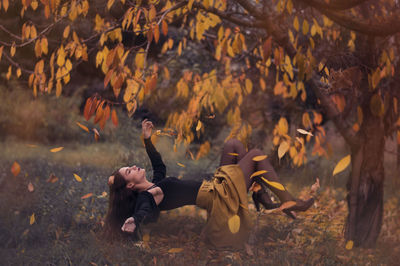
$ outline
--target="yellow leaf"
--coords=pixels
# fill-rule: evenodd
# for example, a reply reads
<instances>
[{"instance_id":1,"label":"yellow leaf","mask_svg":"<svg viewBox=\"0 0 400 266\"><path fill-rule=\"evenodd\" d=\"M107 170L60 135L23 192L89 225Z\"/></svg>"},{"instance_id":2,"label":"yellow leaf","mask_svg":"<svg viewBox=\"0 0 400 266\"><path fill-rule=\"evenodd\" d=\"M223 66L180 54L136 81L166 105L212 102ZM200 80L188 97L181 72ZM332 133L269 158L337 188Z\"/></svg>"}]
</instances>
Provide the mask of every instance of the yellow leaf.
<instances>
[{"instance_id":1,"label":"yellow leaf","mask_svg":"<svg viewBox=\"0 0 400 266\"><path fill-rule=\"evenodd\" d=\"M202 125L201 121L199 119L197 126L196 127L196 131L199 131L201 129Z\"/></svg>"},{"instance_id":2,"label":"yellow leaf","mask_svg":"<svg viewBox=\"0 0 400 266\"><path fill-rule=\"evenodd\" d=\"M255 172L249 177L252 178L254 177L268 172L269 171L264 170L260 170Z\"/></svg>"},{"instance_id":3,"label":"yellow leaf","mask_svg":"<svg viewBox=\"0 0 400 266\"><path fill-rule=\"evenodd\" d=\"M236 153L226 153L229 155L238 156L240 154Z\"/></svg>"},{"instance_id":4,"label":"yellow leaf","mask_svg":"<svg viewBox=\"0 0 400 266\"><path fill-rule=\"evenodd\" d=\"M267 159L267 155L258 155L260 156L256 156L251 159L254 161L260 161L265 159L266 157Z\"/></svg>"},{"instance_id":5,"label":"yellow leaf","mask_svg":"<svg viewBox=\"0 0 400 266\"><path fill-rule=\"evenodd\" d=\"M307 20L305 18L303 21L302 29L303 35L306 35L308 33L309 29L309 25Z\"/></svg>"},{"instance_id":6,"label":"yellow leaf","mask_svg":"<svg viewBox=\"0 0 400 266\"><path fill-rule=\"evenodd\" d=\"M348 250L351 250L353 248L353 244L354 244L352 240L348 240L350 241L347 241L345 248Z\"/></svg>"},{"instance_id":7,"label":"yellow leaf","mask_svg":"<svg viewBox=\"0 0 400 266\"><path fill-rule=\"evenodd\" d=\"M178 162L177 164L182 167L185 167L185 165L181 163Z\"/></svg>"},{"instance_id":8,"label":"yellow leaf","mask_svg":"<svg viewBox=\"0 0 400 266\"><path fill-rule=\"evenodd\" d=\"M351 155L347 155L339 161L337 165L335 167L333 172L333 176L341 172L347 168L351 161Z\"/></svg>"},{"instance_id":9,"label":"yellow leaf","mask_svg":"<svg viewBox=\"0 0 400 266\"><path fill-rule=\"evenodd\" d=\"M69 36L70 30L70 25L69 25L66 27L65 28L63 32L63 38L67 38Z\"/></svg>"},{"instance_id":10,"label":"yellow leaf","mask_svg":"<svg viewBox=\"0 0 400 266\"><path fill-rule=\"evenodd\" d=\"M10 49L10 54L12 58L15 54L16 50L16 48L15 43L14 41Z\"/></svg>"},{"instance_id":11,"label":"yellow leaf","mask_svg":"<svg viewBox=\"0 0 400 266\"><path fill-rule=\"evenodd\" d=\"M89 132L89 129L85 126L78 122L76 122L77 125L87 132Z\"/></svg>"},{"instance_id":12,"label":"yellow leaf","mask_svg":"<svg viewBox=\"0 0 400 266\"><path fill-rule=\"evenodd\" d=\"M313 136L313 134L303 129L297 129L298 132L302 134Z\"/></svg>"},{"instance_id":13,"label":"yellow leaf","mask_svg":"<svg viewBox=\"0 0 400 266\"><path fill-rule=\"evenodd\" d=\"M41 51L45 54L49 53L48 52L48 43L47 38L43 37L45 38L41 38Z\"/></svg>"},{"instance_id":14,"label":"yellow leaf","mask_svg":"<svg viewBox=\"0 0 400 266\"><path fill-rule=\"evenodd\" d=\"M60 67L64 65L65 61L65 52L63 46L61 46L58 51L57 64Z\"/></svg>"},{"instance_id":15,"label":"yellow leaf","mask_svg":"<svg viewBox=\"0 0 400 266\"><path fill-rule=\"evenodd\" d=\"M14 176L17 176L20 172L21 169L19 163L18 164L15 160L11 167L11 171Z\"/></svg>"},{"instance_id":16,"label":"yellow leaf","mask_svg":"<svg viewBox=\"0 0 400 266\"><path fill-rule=\"evenodd\" d=\"M261 175L261 179L271 186L283 191L285 190L284 186L281 184L277 182L271 181L269 181L262 176Z\"/></svg>"},{"instance_id":17,"label":"yellow leaf","mask_svg":"<svg viewBox=\"0 0 400 266\"><path fill-rule=\"evenodd\" d=\"M279 135L283 135L288 133L288 124L286 118L282 117L281 117L278 123L278 131Z\"/></svg>"},{"instance_id":18,"label":"yellow leaf","mask_svg":"<svg viewBox=\"0 0 400 266\"><path fill-rule=\"evenodd\" d=\"M253 85L250 79L246 79L245 82L245 86L247 94L249 94L253 91L252 90Z\"/></svg>"},{"instance_id":19,"label":"yellow leaf","mask_svg":"<svg viewBox=\"0 0 400 266\"><path fill-rule=\"evenodd\" d=\"M16 72L18 79L21 75L21 68L18 68Z\"/></svg>"},{"instance_id":20,"label":"yellow leaf","mask_svg":"<svg viewBox=\"0 0 400 266\"><path fill-rule=\"evenodd\" d=\"M240 227L240 217L237 214L233 215L233 216L229 218L228 222L228 226L231 232L234 234L238 232Z\"/></svg>"},{"instance_id":21,"label":"yellow leaf","mask_svg":"<svg viewBox=\"0 0 400 266\"><path fill-rule=\"evenodd\" d=\"M299 32L299 22L297 16L294 18L293 25L297 32L298 30Z\"/></svg>"},{"instance_id":22,"label":"yellow leaf","mask_svg":"<svg viewBox=\"0 0 400 266\"><path fill-rule=\"evenodd\" d=\"M29 192L33 192L34 191L34 187L32 183L30 181L28 185L28 190Z\"/></svg>"},{"instance_id":23,"label":"yellow leaf","mask_svg":"<svg viewBox=\"0 0 400 266\"><path fill-rule=\"evenodd\" d=\"M87 193L89 194L85 194L85 195L81 197L81 199L85 199L93 196L93 193Z\"/></svg>"},{"instance_id":24,"label":"yellow leaf","mask_svg":"<svg viewBox=\"0 0 400 266\"><path fill-rule=\"evenodd\" d=\"M32 225L35 221L35 217L34 212L30 217L30 225Z\"/></svg>"},{"instance_id":25,"label":"yellow leaf","mask_svg":"<svg viewBox=\"0 0 400 266\"><path fill-rule=\"evenodd\" d=\"M168 250L168 253L178 253L184 250L182 249L184 248L172 248Z\"/></svg>"},{"instance_id":26,"label":"yellow leaf","mask_svg":"<svg viewBox=\"0 0 400 266\"><path fill-rule=\"evenodd\" d=\"M64 147L56 147L58 148L54 148L49 151L53 152L57 152L61 151Z\"/></svg>"},{"instance_id":27,"label":"yellow leaf","mask_svg":"<svg viewBox=\"0 0 400 266\"><path fill-rule=\"evenodd\" d=\"M289 148L289 144L285 141L283 141L280 145L278 149L278 156L280 160L285 154L288 150Z\"/></svg>"},{"instance_id":28,"label":"yellow leaf","mask_svg":"<svg viewBox=\"0 0 400 266\"><path fill-rule=\"evenodd\" d=\"M137 53L135 57L135 64L137 68L142 68L144 67L145 53L144 49L142 47Z\"/></svg>"},{"instance_id":29,"label":"yellow leaf","mask_svg":"<svg viewBox=\"0 0 400 266\"><path fill-rule=\"evenodd\" d=\"M75 178L78 182L82 182L82 181L81 177L74 173L73 174Z\"/></svg>"}]
</instances>

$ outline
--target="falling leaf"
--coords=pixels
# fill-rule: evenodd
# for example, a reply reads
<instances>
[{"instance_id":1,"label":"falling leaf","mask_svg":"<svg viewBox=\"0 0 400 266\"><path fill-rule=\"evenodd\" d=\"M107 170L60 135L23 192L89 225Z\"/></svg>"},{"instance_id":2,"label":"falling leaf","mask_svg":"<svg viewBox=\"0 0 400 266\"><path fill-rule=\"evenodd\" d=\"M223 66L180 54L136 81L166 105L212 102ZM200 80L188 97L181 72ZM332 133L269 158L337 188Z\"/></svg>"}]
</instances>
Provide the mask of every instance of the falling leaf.
<instances>
[{"instance_id":1,"label":"falling leaf","mask_svg":"<svg viewBox=\"0 0 400 266\"><path fill-rule=\"evenodd\" d=\"M19 164L15 161L12 165L11 170L11 171L14 176L17 176L20 172L21 169Z\"/></svg>"},{"instance_id":2,"label":"falling leaf","mask_svg":"<svg viewBox=\"0 0 400 266\"><path fill-rule=\"evenodd\" d=\"M87 193L89 194L85 194L85 195L81 197L81 199L85 199L93 196L93 193ZM78 181L79 181L79 180L78 179Z\"/></svg>"},{"instance_id":3,"label":"falling leaf","mask_svg":"<svg viewBox=\"0 0 400 266\"><path fill-rule=\"evenodd\" d=\"M237 214L233 215L230 219L229 217L228 224L229 228L232 233L234 234L238 232L240 227L240 217Z\"/></svg>"},{"instance_id":4,"label":"falling leaf","mask_svg":"<svg viewBox=\"0 0 400 266\"><path fill-rule=\"evenodd\" d=\"M30 225L32 225L35 221L35 217L34 212L30 217Z\"/></svg>"},{"instance_id":5,"label":"falling leaf","mask_svg":"<svg viewBox=\"0 0 400 266\"><path fill-rule=\"evenodd\" d=\"M172 248L168 250L168 253L178 253L183 251L183 248Z\"/></svg>"},{"instance_id":6,"label":"falling leaf","mask_svg":"<svg viewBox=\"0 0 400 266\"><path fill-rule=\"evenodd\" d=\"M58 181L58 177L55 176L54 173L51 173L49 178L48 178L46 182L49 182L54 183Z\"/></svg>"},{"instance_id":7,"label":"falling leaf","mask_svg":"<svg viewBox=\"0 0 400 266\"><path fill-rule=\"evenodd\" d=\"M82 123L76 122L77 125L81 128L87 132L89 132L88 126L87 128L86 126L81 124Z\"/></svg>"},{"instance_id":8,"label":"falling leaf","mask_svg":"<svg viewBox=\"0 0 400 266\"><path fill-rule=\"evenodd\" d=\"M256 156L251 159L254 161L259 161L263 160L267 158L267 155L258 155L260 156Z\"/></svg>"},{"instance_id":9,"label":"falling leaf","mask_svg":"<svg viewBox=\"0 0 400 266\"><path fill-rule=\"evenodd\" d=\"M280 145L278 149L278 155L279 159L281 159L289 149L289 144L285 141L283 141Z\"/></svg>"},{"instance_id":10,"label":"falling leaf","mask_svg":"<svg viewBox=\"0 0 400 266\"><path fill-rule=\"evenodd\" d=\"M54 148L50 150L50 151L54 153L57 152L61 151L64 147L56 147L58 148Z\"/></svg>"},{"instance_id":11,"label":"falling leaf","mask_svg":"<svg viewBox=\"0 0 400 266\"><path fill-rule=\"evenodd\" d=\"M201 121L199 119L197 126L196 127L196 131L199 131L201 129L202 125Z\"/></svg>"},{"instance_id":12,"label":"falling leaf","mask_svg":"<svg viewBox=\"0 0 400 266\"><path fill-rule=\"evenodd\" d=\"M82 181L81 177L74 173L73 174L75 178L78 182L82 182Z\"/></svg>"},{"instance_id":13,"label":"falling leaf","mask_svg":"<svg viewBox=\"0 0 400 266\"><path fill-rule=\"evenodd\" d=\"M277 182L271 181L269 181L263 177L260 178L265 181L265 182L271 186L283 191L285 190L284 186L281 184Z\"/></svg>"},{"instance_id":14,"label":"falling leaf","mask_svg":"<svg viewBox=\"0 0 400 266\"><path fill-rule=\"evenodd\" d=\"M347 155L339 161L337 165L335 167L333 172L333 176L341 172L347 168L351 161L351 155Z\"/></svg>"},{"instance_id":15,"label":"falling leaf","mask_svg":"<svg viewBox=\"0 0 400 266\"><path fill-rule=\"evenodd\" d=\"M249 177L252 178L255 176L256 176L269 172L265 170L260 170L255 172Z\"/></svg>"},{"instance_id":16,"label":"falling leaf","mask_svg":"<svg viewBox=\"0 0 400 266\"><path fill-rule=\"evenodd\" d=\"M100 135L97 129L95 128L93 128L94 136L95 140L98 141Z\"/></svg>"},{"instance_id":17,"label":"falling leaf","mask_svg":"<svg viewBox=\"0 0 400 266\"><path fill-rule=\"evenodd\" d=\"M182 167L185 167L185 165L181 163L178 162L177 164Z\"/></svg>"},{"instance_id":18,"label":"falling leaf","mask_svg":"<svg viewBox=\"0 0 400 266\"><path fill-rule=\"evenodd\" d=\"M236 153L226 153L229 155L238 156L240 154Z\"/></svg>"},{"instance_id":19,"label":"falling leaf","mask_svg":"<svg viewBox=\"0 0 400 266\"><path fill-rule=\"evenodd\" d=\"M28 190L29 192L33 192L34 191L34 187L32 183L30 181L28 185Z\"/></svg>"},{"instance_id":20,"label":"falling leaf","mask_svg":"<svg viewBox=\"0 0 400 266\"><path fill-rule=\"evenodd\" d=\"M303 129L297 129L298 132L302 134L313 136L313 134Z\"/></svg>"},{"instance_id":21,"label":"falling leaf","mask_svg":"<svg viewBox=\"0 0 400 266\"><path fill-rule=\"evenodd\" d=\"M353 248L353 244L354 244L352 240L348 240L350 241L347 241L345 248L348 250L351 250Z\"/></svg>"}]
</instances>

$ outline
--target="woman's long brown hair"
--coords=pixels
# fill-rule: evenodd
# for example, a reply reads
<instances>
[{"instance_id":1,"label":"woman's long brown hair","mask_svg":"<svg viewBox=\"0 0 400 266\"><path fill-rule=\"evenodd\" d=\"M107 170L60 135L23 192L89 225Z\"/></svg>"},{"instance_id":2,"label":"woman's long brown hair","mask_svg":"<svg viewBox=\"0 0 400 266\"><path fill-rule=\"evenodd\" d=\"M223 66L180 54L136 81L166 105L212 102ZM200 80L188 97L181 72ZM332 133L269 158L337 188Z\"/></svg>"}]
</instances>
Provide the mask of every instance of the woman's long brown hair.
<instances>
[{"instance_id":1,"label":"woman's long brown hair","mask_svg":"<svg viewBox=\"0 0 400 266\"><path fill-rule=\"evenodd\" d=\"M111 174L114 176L114 182L111 184L109 184L109 200L107 214L106 214L104 227L105 231L105 237L110 240L114 239L128 236L132 236L137 237L136 230L134 234L121 231L121 228L127 218L129 218L133 214L135 206L138 193L126 187L126 182L123 176L120 173L118 169Z\"/></svg>"}]
</instances>

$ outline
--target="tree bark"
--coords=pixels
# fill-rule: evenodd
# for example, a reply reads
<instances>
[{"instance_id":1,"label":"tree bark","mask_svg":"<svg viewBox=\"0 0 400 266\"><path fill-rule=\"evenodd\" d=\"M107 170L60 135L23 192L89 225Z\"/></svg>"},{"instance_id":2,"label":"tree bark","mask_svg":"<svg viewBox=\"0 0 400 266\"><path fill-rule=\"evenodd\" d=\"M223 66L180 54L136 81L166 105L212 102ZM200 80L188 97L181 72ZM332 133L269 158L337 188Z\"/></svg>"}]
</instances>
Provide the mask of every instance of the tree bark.
<instances>
[{"instance_id":1,"label":"tree bark","mask_svg":"<svg viewBox=\"0 0 400 266\"><path fill-rule=\"evenodd\" d=\"M352 169L351 175L346 186L348 191L347 200L349 211L345 227L345 240L354 240L354 246L358 246L367 248L374 247L381 229L383 214L383 200L384 170L383 166L385 141L383 120L379 117L373 116L369 110L369 103L363 109L365 115L361 131L363 135L360 136L363 140L360 145L355 145L351 147Z\"/></svg>"}]
</instances>

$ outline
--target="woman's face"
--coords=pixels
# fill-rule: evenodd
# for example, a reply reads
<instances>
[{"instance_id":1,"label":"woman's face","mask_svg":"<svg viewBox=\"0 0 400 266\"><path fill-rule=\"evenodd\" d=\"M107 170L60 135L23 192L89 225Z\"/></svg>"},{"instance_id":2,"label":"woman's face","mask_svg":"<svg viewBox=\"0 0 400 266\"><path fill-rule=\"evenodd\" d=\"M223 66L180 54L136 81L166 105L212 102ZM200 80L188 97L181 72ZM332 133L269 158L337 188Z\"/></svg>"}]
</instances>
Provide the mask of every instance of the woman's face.
<instances>
[{"instance_id":1,"label":"woman's face","mask_svg":"<svg viewBox=\"0 0 400 266\"><path fill-rule=\"evenodd\" d=\"M127 187L131 189L137 184L141 183L142 182L146 179L145 170L145 169L138 167L135 165L134 165L130 167L123 167L119 169L120 174L122 175L127 183Z\"/></svg>"}]
</instances>

